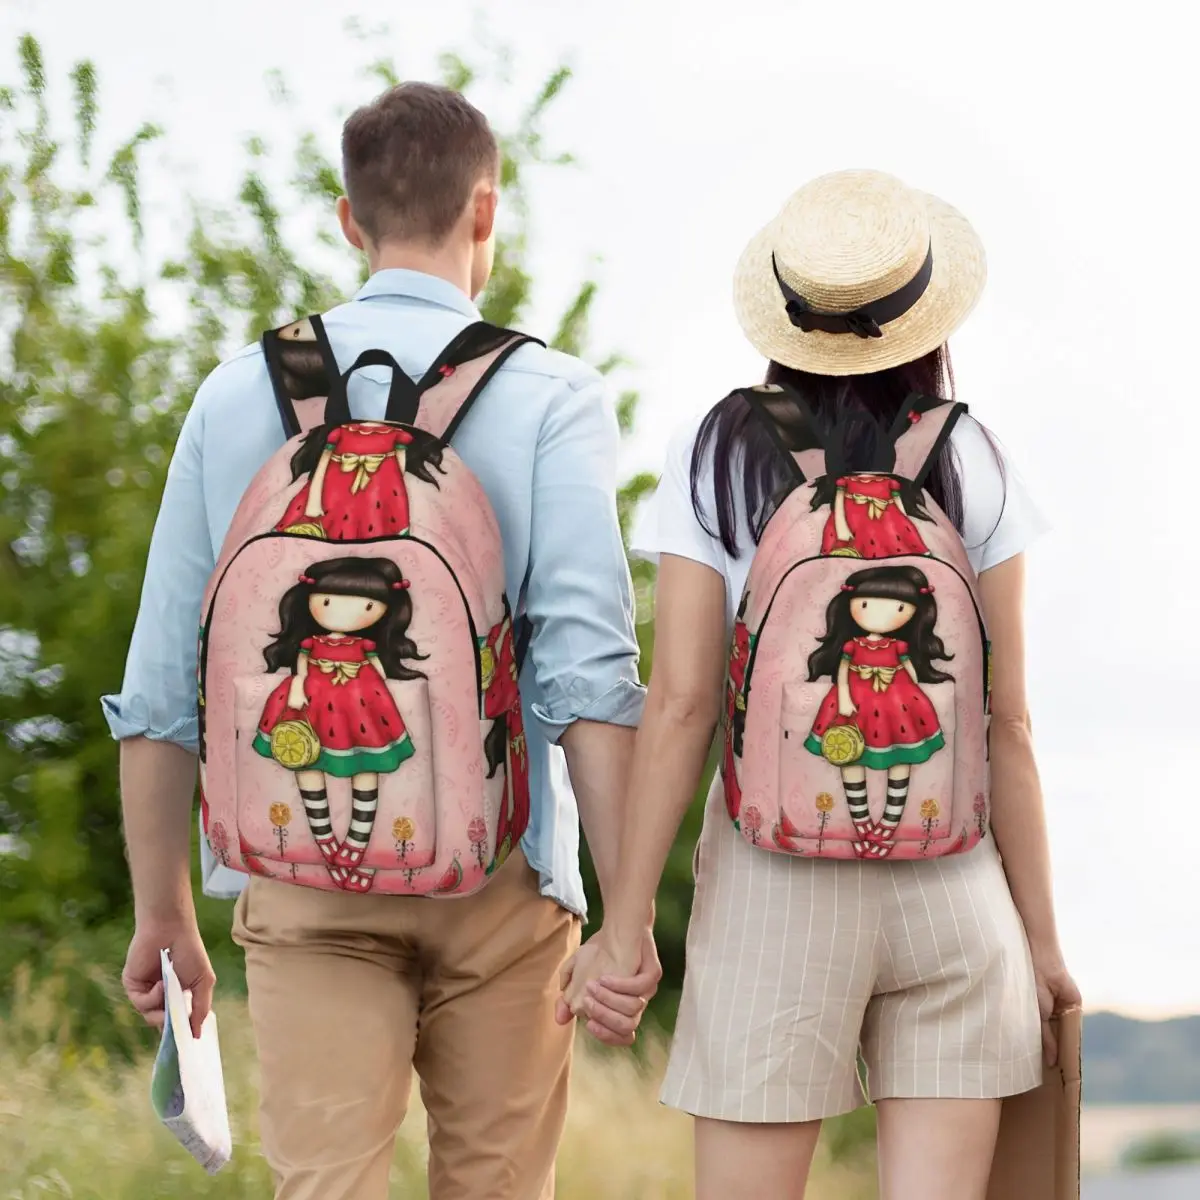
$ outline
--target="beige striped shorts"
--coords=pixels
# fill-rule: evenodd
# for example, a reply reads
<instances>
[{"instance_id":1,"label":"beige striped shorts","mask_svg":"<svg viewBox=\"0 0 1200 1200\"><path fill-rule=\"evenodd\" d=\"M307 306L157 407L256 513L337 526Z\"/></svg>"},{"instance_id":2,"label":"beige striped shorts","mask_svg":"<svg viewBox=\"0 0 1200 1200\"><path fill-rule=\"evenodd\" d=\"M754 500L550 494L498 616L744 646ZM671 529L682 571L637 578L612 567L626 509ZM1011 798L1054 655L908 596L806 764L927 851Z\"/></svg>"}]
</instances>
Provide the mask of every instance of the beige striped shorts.
<instances>
[{"instance_id":1,"label":"beige striped shorts","mask_svg":"<svg viewBox=\"0 0 1200 1200\"><path fill-rule=\"evenodd\" d=\"M1031 959L993 838L988 836L970 853L918 862L870 862L800 859L758 850L745 842L725 813L719 776L710 792L696 860L696 890L688 936L685 983L661 1100L696 1116L740 1122L797 1122L832 1117L859 1107L865 1098L997 1098L1028 1091L1041 1083L1041 1036ZM858 1071L859 1054L866 1068L865 1088Z\"/></svg>"}]
</instances>

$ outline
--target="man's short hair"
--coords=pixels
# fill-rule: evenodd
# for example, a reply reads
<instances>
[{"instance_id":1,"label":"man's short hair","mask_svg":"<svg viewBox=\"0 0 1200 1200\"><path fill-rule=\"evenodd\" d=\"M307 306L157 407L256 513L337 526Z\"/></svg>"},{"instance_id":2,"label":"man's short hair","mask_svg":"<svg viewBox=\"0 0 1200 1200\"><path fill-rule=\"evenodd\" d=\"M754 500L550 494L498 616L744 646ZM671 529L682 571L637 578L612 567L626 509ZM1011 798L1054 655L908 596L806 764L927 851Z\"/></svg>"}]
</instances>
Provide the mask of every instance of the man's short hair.
<instances>
[{"instance_id":1,"label":"man's short hair","mask_svg":"<svg viewBox=\"0 0 1200 1200\"><path fill-rule=\"evenodd\" d=\"M475 185L483 175L498 176L499 154L496 140L484 115L455 90L426 83L414 82L397 85L351 115L343 127L342 146L344 182L350 207L357 224L371 241L412 240L435 244L443 242L461 216Z\"/></svg>"}]
</instances>

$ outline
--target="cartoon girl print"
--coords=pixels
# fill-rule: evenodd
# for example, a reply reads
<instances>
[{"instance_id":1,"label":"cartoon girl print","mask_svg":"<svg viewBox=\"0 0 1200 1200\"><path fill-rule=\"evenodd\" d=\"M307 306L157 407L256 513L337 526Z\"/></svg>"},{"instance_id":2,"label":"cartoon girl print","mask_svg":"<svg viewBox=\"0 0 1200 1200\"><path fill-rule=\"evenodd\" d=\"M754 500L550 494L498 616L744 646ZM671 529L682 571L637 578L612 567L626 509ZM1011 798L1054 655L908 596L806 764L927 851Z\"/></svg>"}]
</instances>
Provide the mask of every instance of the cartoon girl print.
<instances>
[{"instance_id":1,"label":"cartoon girl print","mask_svg":"<svg viewBox=\"0 0 1200 1200\"><path fill-rule=\"evenodd\" d=\"M426 433L383 422L354 421L341 426L316 428L307 435L291 461L293 480L309 477L276 525L275 530L334 540L347 540L404 535L409 529L409 503L405 473L437 485L430 468L441 470L443 443Z\"/></svg>"},{"instance_id":2,"label":"cartoon girl print","mask_svg":"<svg viewBox=\"0 0 1200 1200\"><path fill-rule=\"evenodd\" d=\"M494 722L485 740L485 750L489 768L488 778L492 778L503 765L507 774L505 793L497 828L493 870L504 862L528 825L530 802L527 747L519 692L517 667L511 617L507 616L480 641L482 685L481 717Z\"/></svg>"},{"instance_id":3,"label":"cartoon girl print","mask_svg":"<svg viewBox=\"0 0 1200 1200\"><path fill-rule=\"evenodd\" d=\"M928 549L913 519L933 521L925 507L922 491L910 482L885 474L852 474L818 480L812 504L813 511L828 504L830 512L823 531L821 555L865 558L928 555Z\"/></svg>"},{"instance_id":4,"label":"cartoon girl print","mask_svg":"<svg viewBox=\"0 0 1200 1200\"><path fill-rule=\"evenodd\" d=\"M736 767L736 759L742 756L745 720L746 672L754 640L744 622L744 617L749 601L749 593L743 595L736 615L731 646L726 687L724 755L722 765L722 774L727 810L735 824L739 821L742 795Z\"/></svg>"},{"instance_id":5,"label":"cartoon girl print","mask_svg":"<svg viewBox=\"0 0 1200 1200\"><path fill-rule=\"evenodd\" d=\"M809 679L831 678L833 685L820 707L805 748L840 767L849 811L859 838L854 848L860 857L887 858L906 805L912 767L926 761L944 747L944 737L934 707L921 687L952 679L934 664L951 658L936 631L937 611L933 588L922 571L909 565L869 568L851 575L826 609L826 632L809 660ZM887 771L887 798L880 822L872 823L868 806L867 770Z\"/></svg>"},{"instance_id":6,"label":"cartoon girl print","mask_svg":"<svg viewBox=\"0 0 1200 1200\"><path fill-rule=\"evenodd\" d=\"M413 609L409 585L394 562L387 559L340 558L311 564L279 603L280 632L263 653L268 672L291 672L267 698L253 746L256 751L294 771L309 826L335 884L349 891L367 892L373 884L374 868L362 867L378 809L380 775L395 771L415 753L412 741L385 681L425 678L405 662L424 658L408 635ZM325 777L350 778L353 801L351 822L343 842L333 834Z\"/></svg>"}]
</instances>

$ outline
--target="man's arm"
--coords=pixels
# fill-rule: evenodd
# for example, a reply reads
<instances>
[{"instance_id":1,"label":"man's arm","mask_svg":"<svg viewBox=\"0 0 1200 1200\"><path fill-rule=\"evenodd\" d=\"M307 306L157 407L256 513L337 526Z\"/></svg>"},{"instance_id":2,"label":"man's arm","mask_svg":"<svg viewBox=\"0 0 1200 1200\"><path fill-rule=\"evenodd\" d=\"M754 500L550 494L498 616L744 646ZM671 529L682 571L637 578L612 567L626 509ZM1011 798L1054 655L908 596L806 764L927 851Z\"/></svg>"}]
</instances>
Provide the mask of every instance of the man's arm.
<instances>
[{"instance_id":1,"label":"man's arm","mask_svg":"<svg viewBox=\"0 0 1200 1200\"><path fill-rule=\"evenodd\" d=\"M121 790L125 834L134 893L135 928L122 980L132 1003L153 1026L161 1025L164 1014L159 951L169 949L183 989L192 991L192 1025L197 1033L211 1005L214 976L198 932L190 879L190 849L198 731L195 687L197 634L203 591L214 564L201 478L202 388L183 426L169 472L149 552L144 585L121 694L103 699L112 734L121 740Z\"/></svg>"},{"instance_id":2,"label":"man's arm","mask_svg":"<svg viewBox=\"0 0 1200 1200\"><path fill-rule=\"evenodd\" d=\"M625 791L634 733L645 697L637 675L638 647L634 628L632 587L616 510L617 466L620 436L614 406L603 381L594 376L575 389L564 382L549 406L540 431L533 476L532 521L526 611L534 629L529 650L541 700L532 710L547 737L563 746L585 833L606 906L614 877Z\"/></svg>"}]
</instances>

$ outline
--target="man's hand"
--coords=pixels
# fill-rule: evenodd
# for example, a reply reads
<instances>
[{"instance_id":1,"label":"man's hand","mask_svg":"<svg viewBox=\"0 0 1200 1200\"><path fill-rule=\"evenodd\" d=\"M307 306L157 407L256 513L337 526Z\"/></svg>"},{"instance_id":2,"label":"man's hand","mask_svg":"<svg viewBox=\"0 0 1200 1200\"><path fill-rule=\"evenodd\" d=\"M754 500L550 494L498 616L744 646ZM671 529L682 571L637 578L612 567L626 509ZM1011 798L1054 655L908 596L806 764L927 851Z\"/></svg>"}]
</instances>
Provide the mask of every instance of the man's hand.
<instances>
[{"instance_id":1,"label":"man's hand","mask_svg":"<svg viewBox=\"0 0 1200 1200\"><path fill-rule=\"evenodd\" d=\"M645 929L640 947L626 953L610 948L603 928L577 952L564 968L560 982L563 992L557 1004L556 1018L559 1024L566 1024L575 1017L584 1018L589 1033L605 1044L612 1046L631 1046L649 1000L655 995L662 973L651 929Z\"/></svg>"},{"instance_id":2,"label":"man's hand","mask_svg":"<svg viewBox=\"0 0 1200 1200\"><path fill-rule=\"evenodd\" d=\"M190 992L192 1001L190 1021L193 1036L198 1038L203 1022L212 1007L215 976L196 923L193 917L189 922L171 926L138 926L131 941L122 977L123 988L134 1007L153 1028L161 1029L164 1022L165 995L161 964L161 950L169 949L174 970L185 992Z\"/></svg>"}]
</instances>

